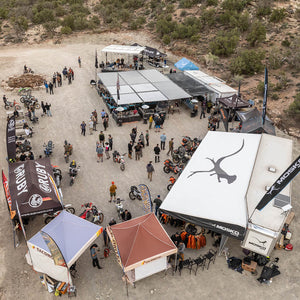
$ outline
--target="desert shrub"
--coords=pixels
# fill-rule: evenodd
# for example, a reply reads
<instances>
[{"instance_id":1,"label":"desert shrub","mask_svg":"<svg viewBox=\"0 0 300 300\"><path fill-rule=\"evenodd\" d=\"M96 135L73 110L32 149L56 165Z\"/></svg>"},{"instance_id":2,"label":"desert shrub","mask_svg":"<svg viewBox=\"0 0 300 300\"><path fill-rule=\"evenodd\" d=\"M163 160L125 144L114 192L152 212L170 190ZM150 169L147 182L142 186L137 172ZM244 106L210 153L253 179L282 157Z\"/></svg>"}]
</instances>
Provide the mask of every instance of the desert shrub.
<instances>
[{"instance_id":1,"label":"desert shrub","mask_svg":"<svg viewBox=\"0 0 300 300\"><path fill-rule=\"evenodd\" d=\"M27 18L23 16L20 16L16 18L11 19L13 20L13 23L14 27L17 32L22 32L27 31L28 27L28 20Z\"/></svg>"},{"instance_id":2,"label":"desert shrub","mask_svg":"<svg viewBox=\"0 0 300 300\"><path fill-rule=\"evenodd\" d=\"M280 73L278 82L276 84L274 88L274 91L277 91L286 90L286 89L288 85L289 80L284 72Z\"/></svg>"},{"instance_id":3,"label":"desert shrub","mask_svg":"<svg viewBox=\"0 0 300 300\"><path fill-rule=\"evenodd\" d=\"M62 26L65 27L71 28L72 32L75 28L74 21L74 16L72 15L68 15L63 19L62 24Z\"/></svg>"},{"instance_id":4,"label":"desert shrub","mask_svg":"<svg viewBox=\"0 0 300 300\"><path fill-rule=\"evenodd\" d=\"M206 6L217 6L218 4L218 0L206 0Z\"/></svg>"},{"instance_id":5,"label":"desert shrub","mask_svg":"<svg viewBox=\"0 0 300 300\"><path fill-rule=\"evenodd\" d=\"M295 11L295 12L294 16L296 20L300 21L300 8L297 8Z\"/></svg>"},{"instance_id":6,"label":"desert shrub","mask_svg":"<svg viewBox=\"0 0 300 300\"><path fill-rule=\"evenodd\" d=\"M152 21L148 23L147 22L147 27L151 30L153 30L155 27L155 23L156 22Z\"/></svg>"},{"instance_id":7,"label":"desert shrub","mask_svg":"<svg viewBox=\"0 0 300 300\"><path fill-rule=\"evenodd\" d=\"M236 14L231 16L229 20L229 23L230 27L237 28L243 32L248 30L248 29L250 25L250 19L249 14L250 13L246 12L242 14Z\"/></svg>"},{"instance_id":8,"label":"desert shrub","mask_svg":"<svg viewBox=\"0 0 300 300\"><path fill-rule=\"evenodd\" d=\"M61 29L61 33L64 34L68 35L72 33L72 29L68 26L63 26Z\"/></svg>"},{"instance_id":9,"label":"desert shrub","mask_svg":"<svg viewBox=\"0 0 300 300\"><path fill-rule=\"evenodd\" d=\"M298 120L300 120L300 93L297 93L295 97L295 99L293 103L291 103L288 109L288 114L294 117Z\"/></svg>"},{"instance_id":10,"label":"desert shrub","mask_svg":"<svg viewBox=\"0 0 300 300\"><path fill-rule=\"evenodd\" d=\"M219 56L228 56L232 54L235 50L239 40L239 35L238 35L236 30L232 30L232 31L226 33L223 31L219 31L217 35L213 41L209 43L210 49L212 54Z\"/></svg>"},{"instance_id":11,"label":"desert shrub","mask_svg":"<svg viewBox=\"0 0 300 300\"><path fill-rule=\"evenodd\" d=\"M259 21L254 21L251 25L250 30L247 36L247 40L250 44L253 47L259 43L265 41L266 37L266 29L264 25Z\"/></svg>"},{"instance_id":12,"label":"desert shrub","mask_svg":"<svg viewBox=\"0 0 300 300\"><path fill-rule=\"evenodd\" d=\"M179 8L191 8L194 4L195 3L191 0L180 0L179 3Z\"/></svg>"},{"instance_id":13,"label":"desert shrub","mask_svg":"<svg viewBox=\"0 0 300 300\"><path fill-rule=\"evenodd\" d=\"M202 10L200 18L201 22L203 25L212 26L215 24L216 20L216 10L213 8L209 9L206 9Z\"/></svg>"},{"instance_id":14,"label":"desert shrub","mask_svg":"<svg viewBox=\"0 0 300 300\"><path fill-rule=\"evenodd\" d=\"M259 17L263 17L271 14L272 12L271 5L272 7L272 0L259 0L257 3L256 15Z\"/></svg>"},{"instance_id":15,"label":"desert shrub","mask_svg":"<svg viewBox=\"0 0 300 300\"><path fill-rule=\"evenodd\" d=\"M271 95L271 99L276 101L279 100L279 95L276 93L272 93Z\"/></svg>"},{"instance_id":16,"label":"desert shrub","mask_svg":"<svg viewBox=\"0 0 300 300\"><path fill-rule=\"evenodd\" d=\"M90 22L91 22L96 25L100 25L100 21L99 17L94 15L90 20Z\"/></svg>"},{"instance_id":17,"label":"desert shrub","mask_svg":"<svg viewBox=\"0 0 300 300\"><path fill-rule=\"evenodd\" d=\"M40 24L51 21L55 21L53 20L55 19L53 10L46 8L47 9L42 9L42 10L35 13L33 17L33 23Z\"/></svg>"},{"instance_id":18,"label":"desert shrub","mask_svg":"<svg viewBox=\"0 0 300 300\"><path fill-rule=\"evenodd\" d=\"M248 2L249 1L241 0L224 0L221 5L223 9L231 11L235 11L233 10L240 12L244 9Z\"/></svg>"},{"instance_id":19,"label":"desert shrub","mask_svg":"<svg viewBox=\"0 0 300 300\"><path fill-rule=\"evenodd\" d=\"M232 59L230 65L230 69L231 73L235 75L236 74L240 75L242 74L249 75L253 75L263 70L264 66L262 62L266 54L262 51L252 50L242 50L236 57Z\"/></svg>"},{"instance_id":20,"label":"desert shrub","mask_svg":"<svg viewBox=\"0 0 300 300\"><path fill-rule=\"evenodd\" d=\"M123 3L123 7L131 10L135 10L140 8L144 6L144 1L142 0L131 0L121 1L115 0L115 7L118 7L122 5ZM109 3L113 2L110 0L109 0L105 0Z\"/></svg>"},{"instance_id":21,"label":"desert shrub","mask_svg":"<svg viewBox=\"0 0 300 300\"><path fill-rule=\"evenodd\" d=\"M58 26L59 25L58 22L54 21L50 21L45 23L44 22L43 26L48 33L52 34L56 31L55 30Z\"/></svg>"},{"instance_id":22,"label":"desert shrub","mask_svg":"<svg viewBox=\"0 0 300 300\"><path fill-rule=\"evenodd\" d=\"M299 52L300 46L300 38L294 39L290 46L291 51L288 54L287 52L289 66L297 71L300 71L300 50Z\"/></svg>"},{"instance_id":23,"label":"desert shrub","mask_svg":"<svg viewBox=\"0 0 300 300\"><path fill-rule=\"evenodd\" d=\"M159 37L163 37L164 35L172 33L176 28L177 24L175 21L172 21L172 17L169 15L167 15L166 18L162 18L158 19L157 23L156 24L156 32L161 36Z\"/></svg>"},{"instance_id":24,"label":"desert shrub","mask_svg":"<svg viewBox=\"0 0 300 300\"><path fill-rule=\"evenodd\" d=\"M90 12L88 8L80 4L73 4L74 5L71 5L70 9L72 14L73 13L79 13L87 15L91 13Z\"/></svg>"},{"instance_id":25,"label":"desert shrub","mask_svg":"<svg viewBox=\"0 0 300 300\"><path fill-rule=\"evenodd\" d=\"M180 14L180 17L185 17L187 15L187 11L186 10L182 10Z\"/></svg>"},{"instance_id":26,"label":"desert shrub","mask_svg":"<svg viewBox=\"0 0 300 300\"><path fill-rule=\"evenodd\" d=\"M168 13L173 13L175 10L175 8L173 4L168 4L166 7L165 12Z\"/></svg>"},{"instance_id":27,"label":"desert shrub","mask_svg":"<svg viewBox=\"0 0 300 300\"><path fill-rule=\"evenodd\" d=\"M269 55L268 60L270 68L275 70L281 67L283 63L283 59L282 55L279 50L279 49L274 47L274 48L271 49Z\"/></svg>"},{"instance_id":28,"label":"desert shrub","mask_svg":"<svg viewBox=\"0 0 300 300\"><path fill-rule=\"evenodd\" d=\"M145 17L141 16L140 17L136 18L138 19L132 20L131 21L129 24L129 28L132 30L136 30L140 28L142 28L146 21Z\"/></svg>"},{"instance_id":29,"label":"desert shrub","mask_svg":"<svg viewBox=\"0 0 300 300\"><path fill-rule=\"evenodd\" d=\"M271 22L277 23L282 21L285 17L286 13L285 9L274 9L271 14L270 19Z\"/></svg>"},{"instance_id":30,"label":"desert shrub","mask_svg":"<svg viewBox=\"0 0 300 300\"><path fill-rule=\"evenodd\" d=\"M170 44L171 40L170 36L168 35L164 35L162 41L163 39L163 43L166 44Z\"/></svg>"},{"instance_id":31,"label":"desert shrub","mask_svg":"<svg viewBox=\"0 0 300 300\"><path fill-rule=\"evenodd\" d=\"M119 15L122 22L126 22L129 21L129 20L131 16L129 11L125 9L124 9L120 10L120 11Z\"/></svg>"},{"instance_id":32,"label":"desert shrub","mask_svg":"<svg viewBox=\"0 0 300 300\"><path fill-rule=\"evenodd\" d=\"M3 7L0 7L0 19L7 19L8 15L8 11L9 12L7 8Z\"/></svg>"},{"instance_id":33,"label":"desert shrub","mask_svg":"<svg viewBox=\"0 0 300 300\"><path fill-rule=\"evenodd\" d=\"M57 17L61 17L65 15L66 13L66 11L63 6L59 5L55 10L55 14Z\"/></svg>"},{"instance_id":34,"label":"desert shrub","mask_svg":"<svg viewBox=\"0 0 300 300\"><path fill-rule=\"evenodd\" d=\"M89 27L89 23L86 18L85 14L83 14L79 13L81 14L76 14L74 17L74 30L83 30L88 28Z\"/></svg>"},{"instance_id":35,"label":"desert shrub","mask_svg":"<svg viewBox=\"0 0 300 300\"><path fill-rule=\"evenodd\" d=\"M289 40L287 39L289 38L285 38L281 43L281 45L285 47L289 47L291 44Z\"/></svg>"}]
</instances>

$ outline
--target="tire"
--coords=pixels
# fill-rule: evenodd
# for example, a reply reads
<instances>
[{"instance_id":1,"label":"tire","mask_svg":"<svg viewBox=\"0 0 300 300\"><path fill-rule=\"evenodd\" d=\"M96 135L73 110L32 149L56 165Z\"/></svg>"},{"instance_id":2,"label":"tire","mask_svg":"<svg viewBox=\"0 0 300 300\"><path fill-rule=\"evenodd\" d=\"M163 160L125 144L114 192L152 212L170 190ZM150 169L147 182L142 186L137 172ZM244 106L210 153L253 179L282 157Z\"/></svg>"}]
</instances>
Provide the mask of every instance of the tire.
<instances>
[{"instance_id":1,"label":"tire","mask_svg":"<svg viewBox=\"0 0 300 300\"><path fill-rule=\"evenodd\" d=\"M98 217L99 215L99 220L97 222L101 223L99 225L103 222L104 218L104 217L103 213L99 213Z\"/></svg>"},{"instance_id":2,"label":"tire","mask_svg":"<svg viewBox=\"0 0 300 300\"><path fill-rule=\"evenodd\" d=\"M40 109L40 107L41 107L39 103L36 103L35 105L35 109Z\"/></svg>"},{"instance_id":3,"label":"tire","mask_svg":"<svg viewBox=\"0 0 300 300\"><path fill-rule=\"evenodd\" d=\"M137 195L137 198L140 202L142 199L143 198L139 195Z\"/></svg>"},{"instance_id":4,"label":"tire","mask_svg":"<svg viewBox=\"0 0 300 300\"><path fill-rule=\"evenodd\" d=\"M53 221L53 217L47 217L44 222L46 223L44 224L48 224L52 219Z\"/></svg>"},{"instance_id":5,"label":"tire","mask_svg":"<svg viewBox=\"0 0 300 300\"><path fill-rule=\"evenodd\" d=\"M179 163L180 159L178 155L172 157L173 159L174 164L175 163Z\"/></svg>"},{"instance_id":6,"label":"tire","mask_svg":"<svg viewBox=\"0 0 300 300\"><path fill-rule=\"evenodd\" d=\"M70 185L71 187L74 183L74 179L72 177L70 181Z\"/></svg>"},{"instance_id":7,"label":"tire","mask_svg":"<svg viewBox=\"0 0 300 300\"><path fill-rule=\"evenodd\" d=\"M170 184L167 186L167 190L170 191L173 185L174 184Z\"/></svg>"},{"instance_id":8,"label":"tire","mask_svg":"<svg viewBox=\"0 0 300 300\"><path fill-rule=\"evenodd\" d=\"M131 200L135 200L135 197L132 191L129 192L129 197Z\"/></svg>"},{"instance_id":9,"label":"tire","mask_svg":"<svg viewBox=\"0 0 300 300\"><path fill-rule=\"evenodd\" d=\"M164 166L163 168L164 172L168 174L169 172L170 174L170 168L168 166Z\"/></svg>"},{"instance_id":10,"label":"tire","mask_svg":"<svg viewBox=\"0 0 300 300\"><path fill-rule=\"evenodd\" d=\"M187 163L188 159L185 157L182 158L182 163Z\"/></svg>"},{"instance_id":11,"label":"tire","mask_svg":"<svg viewBox=\"0 0 300 300\"><path fill-rule=\"evenodd\" d=\"M125 170L125 164L120 164L120 168L122 172L123 171Z\"/></svg>"},{"instance_id":12,"label":"tire","mask_svg":"<svg viewBox=\"0 0 300 300\"><path fill-rule=\"evenodd\" d=\"M179 156L183 157L184 156L186 151L184 147L182 146L181 145L178 149Z\"/></svg>"},{"instance_id":13,"label":"tire","mask_svg":"<svg viewBox=\"0 0 300 300\"><path fill-rule=\"evenodd\" d=\"M32 147L28 145L27 147L26 145L26 151L30 151L32 148Z\"/></svg>"},{"instance_id":14,"label":"tire","mask_svg":"<svg viewBox=\"0 0 300 300\"><path fill-rule=\"evenodd\" d=\"M23 103L25 102L25 97L20 97L20 102Z\"/></svg>"},{"instance_id":15,"label":"tire","mask_svg":"<svg viewBox=\"0 0 300 300\"><path fill-rule=\"evenodd\" d=\"M7 105L5 105L5 109L8 110L10 107Z\"/></svg>"},{"instance_id":16,"label":"tire","mask_svg":"<svg viewBox=\"0 0 300 300\"><path fill-rule=\"evenodd\" d=\"M98 220L94 221L96 222L92 222L96 225L101 225L99 224L103 223Z\"/></svg>"},{"instance_id":17,"label":"tire","mask_svg":"<svg viewBox=\"0 0 300 300\"><path fill-rule=\"evenodd\" d=\"M56 169L56 171L61 177L61 173L62 173L60 169Z\"/></svg>"},{"instance_id":18,"label":"tire","mask_svg":"<svg viewBox=\"0 0 300 300\"><path fill-rule=\"evenodd\" d=\"M64 209L66 210L66 211L72 214L75 214L75 209L73 207L69 207Z\"/></svg>"},{"instance_id":19,"label":"tire","mask_svg":"<svg viewBox=\"0 0 300 300\"><path fill-rule=\"evenodd\" d=\"M15 105L16 110L21 110L21 106L19 105Z\"/></svg>"}]
</instances>

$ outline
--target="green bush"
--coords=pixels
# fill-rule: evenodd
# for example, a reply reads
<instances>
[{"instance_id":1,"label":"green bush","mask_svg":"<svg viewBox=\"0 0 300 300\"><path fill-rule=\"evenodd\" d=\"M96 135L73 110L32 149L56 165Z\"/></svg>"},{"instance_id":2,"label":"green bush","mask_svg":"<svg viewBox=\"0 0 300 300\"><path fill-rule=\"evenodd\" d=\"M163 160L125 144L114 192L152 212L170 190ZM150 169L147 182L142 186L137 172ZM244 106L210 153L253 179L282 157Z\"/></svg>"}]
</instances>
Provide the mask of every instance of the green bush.
<instances>
[{"instance_id":1,"label":"green bush","mask_svg":"<svg viewBox=\"0 0 300 300\"><path fill-rule=\"evenodd\" d=\"M243 32L247 31L250 25L250 17L248 12L244 12L246 13L240 14L232 15L229 20L229 23L230 27L237 28Z\"/></svg>"},{"instance_id":2,"label":"green bush","mask_svg":"<svg viewBox=\"0 0 300 300\"><path fill-rule=\"evenodd\" d=\"M235 11L241 12L245 7L248 3L248 1L242 0L224 0L221 5L222 8L226 10L232 11L236 10Z\"/></svg>"},{"instance_id":3,"label":"green bush","mask_svg":"<svg viewBox=\"0 0 300 300\"><path fill-rule=\"evenodd\" d=\"M8 11L9 12L7 8L3 7L0 7L0 19L7 19L8 15Z\"/></svg>"},{"instance_id":4,"label":"green bush","mask_svg":"<svg viewBox=\"0 0 300 300\"><path fill-rule=\"evenodd\" d=\"M53 10L46 8L47 9L42 9L42 10L35 13L33 17L33 22L37 24L40 24L51 21L54 21L55 17L54 16Z\"/></svg>"},{"instance_id":5,"label":"green bush","mask_svg":"<svg viewBox=\"0 0 300 300\"><path fill-rule=\"evenodd\" d=\"M295 97L295 99L293 103L291 103L288 109L288 114L294 117L298 120L300 120L300 93L297 93Z\"/></svg>"},{"instance_id":6,"label":"green bush","mask_svg":"<svg viewBox=\"0 0 300 300\"><path fill-rule=\"evenodd\" d=\"M271 6L272 4L272 0L259 0L257 3L256 15L259 17L263 17L271 14L272 12Z\"/></svg>"},{"instance_id":7,"label":"green bush","mask_svg":"<svg viewBox=\"0 0 300 300\"><path fill-rule=\"evenodd\" d=\"M27 31L28 27L28 22L27 18L23 16L19 16L19 17L14 19L14 26L17 32L22 32Z\"/></svg>"},{"instance_id":8,"label":"green bush","mask_svg":"<svg viewBox=\"0 0 300 300\"><path fill-rule=\"evenodd\" d=\"M274 47L274 48L271 49L269 55L268 60L270 68L275 70L281 67L283 63L283 59L282 55L279 50L279 49Z\"/></svg>"},{"instance_id":9,"label":"green bush","mask_svg":"<svg viewBox=\"0 0 300 300\"><path fill-rule=\"evenodd\" d=\"M247 40L250 44L253 47L259 43L265 41L266 37L266 29L264 25L259 21L255 21L252 25L251 24L250 31L247 36Z\"/></svg>"},{"instance_id":10,"label":"green bush","mask_svg":"<svg viewBox=\"0 0 300 300\"><path fill-rule=\"evenodd\" d=\"M233 30L229 32L219 31L217 35L213 41L209 44L210 49L212 54L219 56L228 56L235 52L239 39L239 35L238 35L236 30Z\"/></svg>"},{"instance_id":11,"label":"green bush","mask_svg":"<svg viewBox=\"0 0 300 300\"><path fill-rule=\"evenodd\" d=\"M289 47L291 44L289 40L287 39L289 38L285 38L281 43L281 45L285 47Z\"/></svg>"},{"instance_id":12,"label":"green bush","mask_svg":"<svg viewBox=\"0 0 300 300\"><path fill-rule=\"evenodd\" d=\"M218 4L218 0L206 0L206 6L217 6Z\"/></svg>"},{"instance_id":13,"label":"green bush","mask_svg":"<svg viewBox=\"0 0 300 300\"><path fill-rule=\"evenodd\" d=\"M290 67L297 71L300 71L300 50L299 52L300 46L300 37L299 37L294 40L293 41L290 46L291 52L290 50L288 54L287 52L288 62Z\"/></svg>"},{"instance_id":14,"label":"green bush","mask_svg":"<svg viewBox=\"0 0 300 300\"><path fill-rule=\"evenodd\" d=\"M168 13L173 13L175 10L175 8L173 4L168 4L166 7L165 12Z\"/></svg>"},{"instance_id":15,"label":"green bush","mask_svg":"<svg viewBox=\"0 0 300 300\"><path fill-rule=\"evenodd\" d=\"M86 7L80 4L72 4L70 10L71 8L71 13L80 13L85 15L89 15L90 13L89 9Z\"/></svg>"},{"instance_id":16,"label":"green bush","mask_svg":"<svg viewBox=\"0 0 300 300\"><path fill-rule=\"evenodd\" d=\"M55 30L58 26L58 22L54 21L51 21L44 23L43 26L48 33L53 34L54 34Z\"/></svg>"},{"instance_id":17,"label":"green bush","mask_svg":"<svg viewBox=\"0 0 300 300\"><path fill-rule=\"evenodd\" d=\"M272 12L271 16L270 17L270 21L276 23L281 22L285 17L286 13L285 9L274 9Z\"/></svg>"},{"instance_id":18,"label":"green bush","mask_svg":"<svg viewBox=\"0 0 300 300\"><path fill-rule=\"evenodd\" d=\"M96 25L100 25L100 21L99 17L94 15L90 20L90 22Z\"/></svg>"},{"instance_id":19,"label":"green bush","mask_svg":"<svg viewBox=\"0 0 300 300\"><path fill-rule=\"evenodd\" d=\"M160 35L158 36L162 37L167 34L171 34L176 28L177 24L176 22L172 21L172 17L170 16L166 16L166 18L161 18L157 21L156 26L156 32Z\"/></svg>"},{"instance_id":20,"label":"green bush","mask_svg":"<svg viewBox=\"0 0 300 300\"><path fill-rule=\"evenodd\" d=\"M76 14L74 18L74 30L84 30L88 28L89 27L89 23L86 18L85 15L86 14Z\"/></svg>"},{"instance_id":21,"label":"green bush","mask_svg":"<svg viewBox=\"0 0 300 300\"><path fill-rule=\"evenodd\" d=\"M66 11L63 6L59 5L55 10L55 14L57 17L61 17L65 15L66 13Z\"/></svg>"},{"instance_id":22,"label":"green bush","mask_svg":"<svg viewBox=\"0 0 300 300\"><path fill-rule=\"evenodd\" d=\"M61 33L67 35L71 34L72 33L72 29L68 26L65 26L61 28Z\"/></svg>"},{"instance_id":23,"label":"green bush","mask_svg":"<svg viewBox=\"0 0 300 300\"><path fill-rule=\"evenodd\" d=\"M273 93L272 95L271 93L271 99L276 101L279 100L279 95L277 93Z\"/></svg>"},{"instance_id":24,"label":"green bush","mask_svg":"<svg viewBox=\"0 0 300 300\"><path fill-rule=\"evenodd\" d=\"M164 35L162 41L163 39L163 43L166 44L170 44L171 40L170 36L168 35Z\"/></svg>"},{"instance_id":25,"label":"green bush","mask_svg":"<svg viewBox=\"0 0 300 300\"><path fill-rule=\"evenodd\" d=\"M236 75L236 74L240 75L244 74L245 75L253 75L263 70L264 66L262 62L266 54L262 51L252 50L242 50L238 55L238 56L231 60L230 66L230 70L232 74Z\"/></svg>"},{"instance_id":26,"label":"green bush","mask_svg":"<svg viewBox=\"0 0 300 300\"><path fill-rule=\"evenodd\" d=\"M206 9L202 10L200 18L202 24L204 25L211 26L215 25L216 21L216 10L213 8L209 9Z\"/></svg>"},{"instance_id":27,"label":"green bush","mask_svg":"<svg viewBox=\"0 0 300 300\"><path fill-rule=\"evenodd\" d=\"M182 10L180 14L180 17L185 17L187 15L187 11L186 10Z\"/></svg>"},{"instance_id":28,"label":"green bush","mask_svg":"<svg viewBox=\"0 0 300 300\"><path fill-rule=\"evenodd\" d=\"M68 15L63 19L62 24L62 26L65 27L71 28L72 31L75 30L74 17L73 15ZM68 34L67 32L66 34Z\"/></svg>"}]
</instances>

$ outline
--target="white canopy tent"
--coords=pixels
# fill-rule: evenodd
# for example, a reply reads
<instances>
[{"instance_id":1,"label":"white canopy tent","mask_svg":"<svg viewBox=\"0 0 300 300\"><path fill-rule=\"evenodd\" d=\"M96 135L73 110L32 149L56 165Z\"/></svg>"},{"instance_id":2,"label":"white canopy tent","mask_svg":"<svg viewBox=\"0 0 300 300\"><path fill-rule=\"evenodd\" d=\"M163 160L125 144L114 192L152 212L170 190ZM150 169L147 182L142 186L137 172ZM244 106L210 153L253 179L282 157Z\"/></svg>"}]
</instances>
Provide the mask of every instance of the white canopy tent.
<instances>
[{"instance_id":1,"label":"white canopy tent","mask_svg":"<svg viewBox=\"0 0 300 300\"><path fill-rule=\"evenodd\" d=\"M137 46L119 45L110 45L100 50L103 52L113 53L122 54L126 54L137 55L142 53L145 49L145 47L141 46Z\"/></svg>"},{"instance_id":2,"label":"white canopy tent","mask_svg":"<svg viewBox=\"0 0 300 300\"><path fill-rule=\"evenodd\" d=\"M32 265L35 271L48 275L56 280L72 284L69 268L73 265L80 256L93 242L102 232L102 227L94 224L67 212L64 209L60 214L29 240L27 243L29 251L26 256L28 263ZM54 262L60 255L60 252L63 258L63 262L60 266ZM51 244L57 245L58 250L54 253L51 248ZM49 236L50 240L46 242L42 235L44 233Z\"/></svg>"}]
</instances>

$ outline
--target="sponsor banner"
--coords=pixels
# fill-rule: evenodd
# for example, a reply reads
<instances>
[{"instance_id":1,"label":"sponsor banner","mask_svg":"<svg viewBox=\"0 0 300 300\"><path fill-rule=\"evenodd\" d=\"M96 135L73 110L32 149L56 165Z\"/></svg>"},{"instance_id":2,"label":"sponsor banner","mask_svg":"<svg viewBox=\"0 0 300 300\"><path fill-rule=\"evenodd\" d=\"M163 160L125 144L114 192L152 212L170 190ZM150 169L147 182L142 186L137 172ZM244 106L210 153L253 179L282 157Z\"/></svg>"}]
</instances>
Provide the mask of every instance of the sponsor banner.
<instances>
[{"instance_id":1,"label":"sponsor banner","mask_svg":"<svg viewBox=\"0 0 300 300\"><path fill-rule=\"evenodd\" d=\"M98 68L98 63L97 50L95 52L95 68Z\"/></svg>"},{"instance_id":2,"label":"sponsor banner","mask_svg":"<svg viewBox=\"0 0 300 300\"><path fill-rule=\"evenodd\" d=\"M119 73L117 75L117 81L116 85L117 93L117 99L120 100L120 86Z\"/></svg>"},{"instance_id":3,"label":"sponsor banner","mask_svg":"<svg viewBox=\"0 0 300 300\"><path fill-rule=\"evenodd\" d=\"M16 214L16 211L14 210L12 210L12 204L11 197L8 184L8 181L5 175L3 169L2 172L2 178L3 188L5 193L5 197L7 202L7 204L10 214L11 219L15 219L14 218Z\"/></svg>"},{"instance_id":4,"label":"sponsor banner","mask_svg":"<svg viewBox=\"0 0 300 300\"><path fill-rule=\"evenodd\" d=\"M50 251L55 264L60 266L65 267L67 266L64 258L59 248L55 242L51 237L51 236L44 232L45 231L40 231L40 233L42 236L46 244Z\"/></svg>"},{"instance_id":5,"label":"sponsor banner","mask_svg":"<svg viewBox=\"0 0 300 300\"><path fill-rule=\"evenodd\" d=\"M8 161L10 162L15 160L16 156L16 137L15 120L15 116L11 116L13 117L10 117L7 123L6 137L7 145L7 149Z\"/></svg>"},{"instance_id":6,"label":"sponsor banner","mask_svg":"<svg viewBox=\"0 0 300 300\"><path fill-rule=\"evenodd\" d=\"M266 67L265 69L265 73L264 90L264 94L263 105L262 118L262 122L264 126L265 123L266 112L267 104L268 87L268 71Z\"/></svg>"},{"instance_id":7,"label":"sponsor banner","mask_svg":"<svg viewBox=\"0 0 300 300\"><path fill-rule=\"evenodd\" d=\"M144 184L140 184L139 187L139 189L141 193L143 203L144 213L147 214L152 212L152 205L151 196L148 187Z\"/></svg>"},{"instance_id":8,"label":"sponsor banner","mask_svg":"<svg viewBox=\"0 0 300 300\"><path fill-rule=\"evenodd\" d=\"M50 211L61 210L62 206L57 195L57 191L53 188L53 184L51 180L53 173L49 158L43 158L36 160L30 160L23 162L14 163L9 165L9 187L11 192L12 202L12 209L16 209L16 202L18 202L21 216L39 214L43 211Z\"/></svg>"},{"instance_id":9,"label":"sponsor banner","mask_svg":"<svg viewBox=\"0 0 300 300\"><path fill-rule=\"evenodd\" d=\"M296 159L282 174L274 183L263 197L256 207L256 209L261 210L276 196L284 189L295 176L299 173L300 169L300 157L299 155Z\"/></svg>"},{"instance_id":10,"label":"sponsor banner","mask_svg":"<svg viewBox=\"0 0 300 300\"><path fill-rule=\"evenodd\" d=\"M220 112L221 118L223 122L225 129L226 132L228 132L228 114L225 108L221 107L219 110Z\"/></svg>"},{"instance_id":11,"label":"sponsor banner","mask_svg":"<svg viewBox=\"0 0 300 300\"><path fill-rule=\"evenodd\" d=\"M21 215L19 209L18 205L16 202L17 211L20 225L25 239L27 242L27 238L24 226Z\"/></svg>"}]
</instances>

